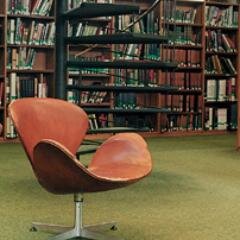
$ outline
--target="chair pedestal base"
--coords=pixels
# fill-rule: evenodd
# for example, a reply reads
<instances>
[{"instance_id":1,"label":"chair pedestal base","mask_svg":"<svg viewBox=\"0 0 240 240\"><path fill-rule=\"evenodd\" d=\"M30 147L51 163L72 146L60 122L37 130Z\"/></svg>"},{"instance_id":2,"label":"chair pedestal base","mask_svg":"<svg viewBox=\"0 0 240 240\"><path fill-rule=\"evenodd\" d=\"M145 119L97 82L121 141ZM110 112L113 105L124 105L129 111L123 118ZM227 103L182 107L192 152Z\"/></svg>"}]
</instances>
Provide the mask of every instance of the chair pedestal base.
<instances>
[{"instance_id":1,"label":"chair pedestal base","mask_svg":"<svg viewBox=\"0 0 240 240\"><path fill-rule=\"evenodd\" d=\"M51 240L66 240L74 238L82 239L103 240L122 240L124 239L117 237L113 236L109 236L102 233L105 231L112 230L116 230L116 222L104 223L96 225L88 225L83 227L82 222L82 209L83 199L80 194L76 195L75 195L74 199L75 203L75 226L73 227L59 225L39 223L40 222L34 222L33 221L31 230L34 231L41 231L54 234L58 234L48 239Z\"/></svg>"}]
</instances>

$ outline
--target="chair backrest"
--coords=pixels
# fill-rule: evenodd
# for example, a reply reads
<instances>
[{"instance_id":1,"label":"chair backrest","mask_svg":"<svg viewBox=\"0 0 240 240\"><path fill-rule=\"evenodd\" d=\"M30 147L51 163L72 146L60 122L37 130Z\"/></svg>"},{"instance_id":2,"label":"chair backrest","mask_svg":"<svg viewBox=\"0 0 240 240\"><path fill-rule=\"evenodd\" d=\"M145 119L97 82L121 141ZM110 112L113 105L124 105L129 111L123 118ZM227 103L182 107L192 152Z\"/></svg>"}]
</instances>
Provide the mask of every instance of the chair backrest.
<instances>
[{"instance_id":1,"label":"chair backrest","mask_svg":"<svg viewBox=\"0 0 240 240\"><path fill-rule=\"evenodd\" d=\"M9 106L9 113L14 123L16 129L22 142L29 159L33 166L33 149L38 142L43 139L52 139L64 145L71 153L75 154L86 133L88 126L88 118L85 112L80 107L62 100L50 98L24 98L12 102Z\"/></svg>"}]
</instances>

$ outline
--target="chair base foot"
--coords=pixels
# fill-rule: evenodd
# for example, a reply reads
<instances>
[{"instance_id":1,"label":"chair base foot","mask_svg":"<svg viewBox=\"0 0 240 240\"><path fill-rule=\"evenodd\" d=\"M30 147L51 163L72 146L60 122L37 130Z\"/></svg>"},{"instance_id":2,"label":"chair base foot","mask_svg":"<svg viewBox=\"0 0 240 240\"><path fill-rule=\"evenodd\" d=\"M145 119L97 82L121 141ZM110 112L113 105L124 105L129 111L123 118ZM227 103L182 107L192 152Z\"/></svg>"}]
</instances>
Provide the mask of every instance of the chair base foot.
<instances>
[{"instance_id":1,"label":"chair base foot","mask_svg":"<svg viewBox=\"0 0 240 240\"><path fill-rule=\"evenodd\" d=\"M30 231L40 231L48 233L57 234L65 232L70 230L74 227L72 226L65 226L61 225L49 224L37 222L32 222L32 228L31 226Z\"/></svg>"},{"instance_id":2,"label":"chair base foot","mask_svg":"<svg viewBox=\"0 0 240 240\"><path fill-rule=\"evenodd\" d=\"M37 222L33 222L32 225L31 231L41 231L49 233L58 234L55 236L50 238L49 240L66 240L74 238L82 239L103 240L122 240L124 239L118 237L112 236L108 236L102 233L102 232L110 230L115 230L117 229L116 224L116 222L104 223L96 225L88 225L81 228L77 227L71 227L59 225L50 224L46 224Z\"/></svg>"}]
</instances>

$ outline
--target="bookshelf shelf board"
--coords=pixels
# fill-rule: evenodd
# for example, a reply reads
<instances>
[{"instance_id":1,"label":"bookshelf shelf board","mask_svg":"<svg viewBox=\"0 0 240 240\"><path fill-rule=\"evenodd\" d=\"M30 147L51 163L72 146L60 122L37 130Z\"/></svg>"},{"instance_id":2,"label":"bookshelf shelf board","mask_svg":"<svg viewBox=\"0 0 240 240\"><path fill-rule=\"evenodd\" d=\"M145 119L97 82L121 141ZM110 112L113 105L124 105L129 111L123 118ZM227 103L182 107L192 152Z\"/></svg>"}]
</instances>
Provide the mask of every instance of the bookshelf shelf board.
<instances>
[{"instance_id":1,"label":"bookshelf shelf board","mask_svg":"<svg viewBox=\"0 0 240 240\"><path fill-rule=\"evenodd\" d=\"M165 108L159 108L155 107L157 108L145 108L133 109L129 109L113 108L115 109L107 108L82 108L88 113L134 113L132 114L137 113L135 114L140 113L144 114L147 113L167 113L170 111Z\"/></svg>"},{"instance_id":2,"label":"bookshelf shelf board","mask_svg":"<svg viewBox=\"0 0 240 240\"><path fill-rule=\"evenodd\" d=\"M54 72L54 70L50 70L36 69L8 69L7 72L10 73L14 72L17 73L22 74L20 73L25 74L25 73L28 74L40 73L47 74L53 74Z\"/></svg>"},{"instance_id":3,"label":"bookshelf shelf board","mask_svg":"<svg viewBox=\"0 0 240 240\"><path fill-rule=\"evenodd\" d=\"M80 50L78 49L83 49L90 48L89 52L90 50L90 52L93 51L100 51L98 50L105 51L111 51L112 48L111 45L99 45L101 44L94 45L94 48L93 45L89 44L83 44L79 45L75 44L76 45L72 44L70 44L68 45L70 50L75 50L75 48L78 52Z\"/></svg>"},{"instance_id":4,"label":"bookshelf shelf board","mask_svg":"<svg viewBox=\"0 0 240 240\"><path fill-rule=\"evenodd\" d=\"M116 69L114 68L125 69L160 69L164 70L175 69L177 66L177 64L172 62L151 61L141 60L135 61L137 60L128 61L130 60L117 60L113 61L107 61L103 62L91 61L67 61L67 65L68 67L79 68L109 68Z\"/></svg>"},{"instance_id":5,"label":"bookshelf shelf board","mask_svg":"<svg viewBox=\"0 0 240 240\"><path fill-rule=\"evenodd\" d=\"M205 78L227 78L236 77L237 74L211 74L207 73L206 75L205 73Z\"/></svg>"},{"instance_id":6,"label":"bookshelf shelf board","mask_svg":"<svg viewBox=\"0 0 240 240\"><path fill-rule=\"evenodd\" d=\"M210 25L206 26L206 29L211 30L215 30L230 31L238 31L238 27L236 26L237 27L233 26L232 27L218 26L208 26Z\"/></svg>"},{"instance_id":7,"label":"bookshelf shelf board","mask_svg":"<svg viewBox=\"0 0 240 240\"><path fill-rule=\"evenodd\" d=\"M91 36L71 37L65 38L65 43L68 44L129 44L131 43L142 44L146 43L151 44L155 43L156 44L164 43L168 42L168 39L164 36L153 35L138 33L133 33L127 32L125 33L119 33L106 35L102 35L94 36L96 35Z\"/></svg>"},{"instance_id":8,"label":"bookshelf shelf board","mask_svg":"<svg viewBox=\"0 0 240 240\"><path fill-rule=\"evenodd\" d=\"M49 49L54 50L54 46L52 45L44 45L28 44L8 44L7 47L12 48L32 48L45 49Z\"/></svg>"},{"instance_id":9,"label":"bookshelf shelf board","mask_svg":"<svg viewBox=\"0 0 240 240\"><path fill-rule=\"evenodd\" d=\"M186 66L188 67L184 67L178 66L180 67L176 67L178 68L174 71L179 72L186 71L197 72L202 71L202 68L200 67L190 67Z\"/></svg>"},{"instance_id":10,"label":"bookshelf shelf board","mask_svg":"<svg viewBox=\"0 0 240 240\"><path fill-rule=\"evenodd\" d=\"M206 5L219 6L227 7L232 6L238 7L238 4L232 3L228 2L230 3L225 2L211 1L206 1Z\"/></svg>"},{"instance_id":11,"label":"bookshelf shelf board","mask_svg":"<svg viewBox=\"0 0 240 240\"><path fill-rule=\"evenodd\" d=\"M196 3L202 4L200 3L204 3L204 0L177 0L177 3L184 4L193 4L195 7Z\"/></svg>"},{"instance_id":12,"label":"bookshelf shelf board","mask_svg":"<svg viewBox=\"0 0 240 240\"><path fill-rule=\"evenodd\" d=\"M237 103L237 100L233 101L216 101L218 100L214 101L209 101L205 100L205 104L209 106L211 105L218 106L229 106L229 104L233 104Z\"/></svg>"},{"instance_id":13,"label":"bookshelf shelf board","mask_svg":"<svg viewBox=\"0 0 240 240\"><path fill-rule=\"evenodd\" d=\"M166 48L181 49L192 49L201 50L202 48L202 46L200 45L184 44L163 44L163 47Z\"/></svg>"},{"instance_id":14,"label":"bookshelf shelf board","mask_svg":"<svg viewBox=\"0 0 240 240\"><path fill-rule=\"evenodd\" d=\"M68 85L67 88L69 90L76 89L74 90L89 91L102 91L121 92L128 92L151 93L155 92L156 93L167 93L177 91L177 88L173 87L165 87L167 86L159 87L151 87L125 86L98 86L94 85L86 86L78 86Z\"/></svg>"},{"instance_id":15,"label":"bookshelf shelf board","mask_svg":"<svg viewBox=\"0 0 240 240\"><path fill-rule=\"evenodd\" d=\"M83 107L110 107L110 103L108 102L104 102L100 103L82 103L80 104L82 108Z\"/></svg>"},{"instance_id":16,"label":"bookshelf shelf board","mask_svg":"<svg viewBox=\"0 0 240 240\"><path fill-rule=\"evenodd\" d=\"M37 19L35 20L48 21L54 21L55 19L55 17L51 16L46 16L36 15L32 15L16 14L8 14L7 17L10 18L23 18L32 20Z\"/></svg>"},{"instance_id":17,"label":"bookshelf shelf board","mask_svg":"<svg viewBox=\"0 0 240 240\"><path fill-rule=\"evenodd\" d=\"M238 55L238 52L236 51L232 52L228 52L214 51L206 51L206 54L209 55L215 55L230 56L234 56Z\"/></svg>"},{"instance_id":18,"label":"bookshelf shelf board","mask_svg":"<svg viewBox=\"0 0 240 240\"><path fill-rule=\"evenodd\" d=\"M78 77L88 79L86 78L93 79L93 81L95 81L97 77L98 78L107 78L112 77L108 74L99 74L95 73L97 74L80 73L69 73L69 75L68 73L69 77Z\"/></svg>"},{"instance_id":19,"label":"bookshelf shelf board","mask_svg":"<svg viewBox=\"0 0 240 240\"><path fill-rule=\"evenodd\" d=\"M0 14L0 18L5 18L5 15L4 14Z\"/></svg>"},{"instance_id":20,"label":"bookshelf shelf board","mask_svg":"<svg viewBox=\"0 0 240 240\"><path fill-rule=\"evenodd\" d=\"M116 4L98 3L100 4L94 3L82 3L79 7L69 11L64 14L63 15L63 16L66 20L76 18L76 19L85 18L92 18L104 16L113 16L127 14L139 13L139 7L131 5Z\"/></svg>"},{"instance_id":21,"label":"bookshelf shelf board","mask_svg":"<svg viewBox=\"0 0 240 240\"><path fill-rule=\"evenodd\" d=\"M121 127L110 127L108 128L104 128L92 129L88 131L89 134L102 133L113 133L130 132L150 132L150 129L148 128L137 128Z\"/></svg>"},{"instance_id":22,"label":"bookshelf shelf board","mask_svg":"<svg viewBox=\"0 0 240 240\"><path fill-rule=\"evenodd\" d=\"M163 21L163 24L167 25L178 26L185 26L192 27L201 28L204 26L201 24L195 23L183 22L179 22L167 21Z\"/></svg>"},{"instance_id":23,"label":"bookshelf shelf board","mask_svg":"<svg viewBox=\"0 0 240 240\"><path fill-rule=\"evenodd\" d=\"M186 116L191 115L200 115L203 113L199 112L193 112L195 111L184 112L186 111L182 112L184 111L169 110L169 113L166 114L171 115L188 115Z\"/></svg>"},{"instance_id":24,"label":"bookshelf shelf board","mask_svg":"<svg viewBox=\"0 0 240 240\"><path fill-rule=\"evenodd\" d=\"M180 89L175 92L173 92L173 94L180 95L200 95L202 94L202 90L198 89Z\"/></svg>"}]
</instances>

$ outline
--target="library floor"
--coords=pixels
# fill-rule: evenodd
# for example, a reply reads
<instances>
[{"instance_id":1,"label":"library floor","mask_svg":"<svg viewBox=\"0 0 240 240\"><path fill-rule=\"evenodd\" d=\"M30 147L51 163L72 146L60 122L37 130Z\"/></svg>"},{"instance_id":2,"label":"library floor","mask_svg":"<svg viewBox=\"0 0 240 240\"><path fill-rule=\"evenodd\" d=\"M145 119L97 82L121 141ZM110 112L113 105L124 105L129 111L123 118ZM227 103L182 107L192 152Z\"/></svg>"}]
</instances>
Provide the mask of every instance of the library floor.
<instances>
[{"instance_id":1,"label":"library floor","mask_svg":"<svg viewBox=\"0 0 240 240\"><path fill-rule=\"evenodd\" d=\"M119 222L119 230L113 233L121 236L128 240L235 240L240 239L240 152L235 152L235 135L225 136L205 136L178 138L164 138L148 140L154 161L154 169L152 175L143 181L124 189L102 193L85 195L85 223L95 223L101 221L115 220ZM19 240L46 240L51 235L43 233L29 232L31 220L64 224L71 224L73 212L72 196L56 196L48 193L39 186L34 177L20 145L16 144L0 144L0 239Z\"/></svg>"}]
</instances>

